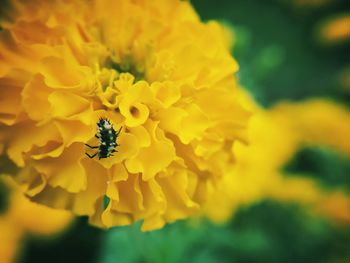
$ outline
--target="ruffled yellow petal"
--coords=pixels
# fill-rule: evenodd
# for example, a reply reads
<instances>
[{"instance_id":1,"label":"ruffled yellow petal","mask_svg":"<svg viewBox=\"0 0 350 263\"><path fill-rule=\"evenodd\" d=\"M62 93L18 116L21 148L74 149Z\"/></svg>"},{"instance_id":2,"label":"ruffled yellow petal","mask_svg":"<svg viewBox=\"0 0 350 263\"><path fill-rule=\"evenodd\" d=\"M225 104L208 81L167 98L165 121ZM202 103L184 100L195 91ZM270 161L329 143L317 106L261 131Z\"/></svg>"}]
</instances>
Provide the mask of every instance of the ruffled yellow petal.
<instances>
[{"instance_id":1,"label":"ruffled yellow petal","mask_svg":"<svg viewBox=\"0 0 350 263\"><path fill-rule=\"evenodd\" d=\"M45 146L50 141L60 141L60 137L58 132L53 124L49 124L38 127L33 123L29 122L30 123L22 123L14 126L8 131L11 135L7 152L12 161L16 163L19 166L24 166L25 154L32 150L36 146L37 148L34 155L38 155ZM52 147L49 147L49 151L52 151Z\"/></svg>"},{"instance_id":2,"label":"ruffled yellow petal","mask_svg":"<svg viewBox=\"0 0 350 263\"><path fill-rule=\"evenodd\" d=\"M55 91L51 93L47 99L50 104L51 108L51 114L55 117L69 117L75 115L88 109L90 105L89 101L77 95L62 91Z\"/></svg>"},{"instance_id":3,"label":"ruffled yellow petal","mask_svg":"<svg viewBox=\"0 0 350 263\"><path fill-rule=\"evenodd\" d=\"M173 145L170 140L166 139L162 131L158 127L157 123L149 122L146 127L148 131L151 136L152 141L150 146L146 148L141 148L138 155L134 158L130 159L125 162L127 170L131 173L142 173L143 180L148 180L167 167L175 157L175 149Z\"/></svg>"},{"instance_id":4,"label":"ruffled yellow petal","mask_svg":"<svg viewBox=\"0 0 350 263\"><path fill-rule=\"evenodd\" d=\"M297 131L306 143L327 145L336 149L346 154L350 154L350 143L348 139L348 135L350 132L350 113L345 107L330 101L318 99L314 99L300 104L282 103L276 106L272 112L275 116L275 118L281 119L283 118L290 119L290 129Z\"/></svg>"},{"instance_id":5,"label":"ruffled yellow petal","mask_svg":"<svg viewBox=\"0 0 350 263\"><path fill-rule=\"evenodd\" d=\"M13 70L4 76L0 80L0 123L8 125L13 125L19 115L22 111L21 98L21 93L23 88L25 84L29 78L28 74L24 71L18 70Z\"/></svg>"},{"instance_id":6,"label":"ruffled yellow petal","mask_svg":"<svg viewBox=\"0 0 350 263\"><path fill-rule=\"evenodd\" d=\"M180 99L181 95L179 88L173 83L169 81L167 82L153 82L150 88L154 94L156 100L158 100L163 108L168 108Z\"/></svg>"},{"instance_id":7,"label":"ruffled yellow petal","mask_svg":"<svg viewBox=\"0 0 350 263\"><path fill-rule=\"evenodd\" d=\"M31 119L36 121L40 120L45 119L48 114L50 109L50 105L47 99L50 94L50 89L46 86L44 81L44 77L40 75L35 75L31 81L27 83L22 93L23 105L28 115Z\"/></svg>"},{"instance_id":8,"label":"ruffled yellow petal","mask_svg":"<svg viewBox=\"0 0 350 263\"><path fill-rule=\"evenodd\" d=\"M86 179L86 189L77 193L73 206L73 211L79 215L93 215L95 211L95 206L98 199L103 196L106 191L107 186L106 181L108 177L106 169L104 169L102 165L98 164L95 162L91 162L85 159L82 162L85 171Z\"/></svg>"},{"instance_id":9,"label":"ruffled yellow petal","mask_svg":"<svg viewBox=\"0 0 350 263\"><path fill-rule=\"evenodd\" d=\"M39 172L45 175L48 181L48 184L54 187L61 187L65 189L69 192L75 193L86 189L87 185L87 182L85 170L80 162L82 158L84 151L83 145L79 144L74 144L66 149L58 158L46 158L36 162L36 167Z\"/></svg>"}]
</instances>

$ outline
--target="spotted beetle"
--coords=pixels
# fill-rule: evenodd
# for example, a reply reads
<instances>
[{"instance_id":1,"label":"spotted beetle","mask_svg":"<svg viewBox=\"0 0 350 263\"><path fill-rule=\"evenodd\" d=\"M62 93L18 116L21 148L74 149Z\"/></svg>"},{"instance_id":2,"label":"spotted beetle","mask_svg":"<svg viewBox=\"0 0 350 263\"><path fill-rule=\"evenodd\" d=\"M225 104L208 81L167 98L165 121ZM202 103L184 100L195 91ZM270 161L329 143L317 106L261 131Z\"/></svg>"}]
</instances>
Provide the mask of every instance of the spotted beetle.
<instances>
[{"instance_id":1,"label":"spotted beetle","mask_svg":"<svg viewBox=\"0 0 350 263\"><path fill-rule=\"evenodd\" d=\"M84 144L87 146L92 149L97 149L99 150L95 153L91 155L87 153L84 153L90 158L94 158L97 154L99 158L100 159L107 158L114 155L112 153L117 152L116 147L120 145L117 144L117 139L121 131L122 127L121 126L117 133L113 127L112 123L106 118L100 118L98 122L97 123L97 132L94 136L99 139L99 145L97 146L92 146L88 144Z\"/></svg>"}]
</instances>

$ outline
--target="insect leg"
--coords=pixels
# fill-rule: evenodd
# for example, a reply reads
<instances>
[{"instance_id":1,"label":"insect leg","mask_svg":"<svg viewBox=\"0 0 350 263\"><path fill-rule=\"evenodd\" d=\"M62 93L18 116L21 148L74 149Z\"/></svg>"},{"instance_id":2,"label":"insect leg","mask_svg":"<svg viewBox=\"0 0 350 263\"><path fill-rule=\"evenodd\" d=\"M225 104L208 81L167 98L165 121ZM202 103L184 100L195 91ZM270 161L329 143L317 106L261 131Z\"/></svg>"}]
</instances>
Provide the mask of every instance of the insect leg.
<instances>
[{"instance_id":1,"label":"insect leg","mask_svg":"<svg viewBox=\"0 0 350 263\"><path fill-rule=\"evenodd\" d=\"M90 155L88 153L84 153L91 159L94 158L98 153L99 152L94 153L96 154Z\"/></svg>"},{"instance_id":2,"label":"insect leg","mask_svg":"<svg viewBox=\"0 0 350 263\"><path fill-rule=\"evenodd\" d=\"M117 137L120 133L122 128L122 125L116 134Z\"/></svg>"},{"instance_id":3,"label":"insect leg","mask_svg":"<svg viewBox=\"0 0 350 263\"><path fill-rule=\"evenodd\" d=\"M95 134L95 137L99 139L100 137L99 136Z\"/></svg>"},{"instance_id":4,"label":"insect leg","mask_svg":"<svg viewBox=\"0 0 350 263\"><path fill-rule=\"evenodd\" d=\"M87 146L92 149L96 149L100 147L98 146L91 146L88 144L84 144Z\"/></svg>"}]
</instances>

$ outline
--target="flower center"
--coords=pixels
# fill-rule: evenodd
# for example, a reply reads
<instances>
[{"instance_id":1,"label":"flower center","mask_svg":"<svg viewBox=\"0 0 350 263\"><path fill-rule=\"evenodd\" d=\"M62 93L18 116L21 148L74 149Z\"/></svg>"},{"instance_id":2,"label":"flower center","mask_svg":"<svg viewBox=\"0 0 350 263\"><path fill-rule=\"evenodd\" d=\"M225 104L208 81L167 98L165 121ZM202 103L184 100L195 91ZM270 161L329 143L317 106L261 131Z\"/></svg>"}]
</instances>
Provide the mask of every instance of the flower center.
<instances>
[{"instance_id":1,"label":"flower center","mask_svg":"<svg viewBox=\"0 0 350 263\"><path fill-rule=\"evenodd\" d=\"M132 74L135 78L135 81L143 80L144 78L144 70L143 68L132 63L131 59L126 59L122 61L122 63L111 62L111 63L109 66L110 68L115 70L119 73L128 73Z\"/></svg>"},{"instance_id":2,"label":"flower center","mask_svg":"<svg viewBox=\"0 0 350 263\"><path fill-rule=\"evenodd\" d=\"M122 99L129 93L132 88L133 84L143 79L144 75L142 69L134 64L130 58L125 58L121 63L117 63L110 59L105 63L102 69L98 64L95 69L96 83L96 92L95 94L99 102L97 107L106 109L119 111L119 104ZM140 117L140 109L136 106L131 105L129 111L130 115L134 118Z\"/></svg>"}]
</instances>

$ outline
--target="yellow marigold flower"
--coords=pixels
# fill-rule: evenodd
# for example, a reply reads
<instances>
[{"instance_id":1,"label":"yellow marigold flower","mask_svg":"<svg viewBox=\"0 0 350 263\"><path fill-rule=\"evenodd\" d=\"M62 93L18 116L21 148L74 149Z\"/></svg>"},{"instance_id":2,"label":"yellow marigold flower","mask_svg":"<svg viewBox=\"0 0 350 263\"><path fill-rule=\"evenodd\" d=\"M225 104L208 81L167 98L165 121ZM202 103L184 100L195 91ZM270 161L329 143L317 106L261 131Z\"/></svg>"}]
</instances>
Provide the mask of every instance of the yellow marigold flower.
<instances>
[{"instance_id":1,"label":"yellow marigold flower","mask_svg":"<svg viewBox=\"0 0 350 263\"><path fill-rule=\"evenodd\" d=\"M331 191L326 191L319 186L314 180L304 177L288 178L280 176L278 182L277 180L271 188L267 191L268 193L266 197L285 202L295 202L304 205L307 209L315 214L324 216L332 220L332 222L337 223L350 224L350 197L343 189L339 189Z\"/></svg>"},{"instance_id":2,"label":"yellow marigold flower","mask_svg":"<svg viewBox=\"0 0 350 263\"><path fill-rule=\"evenodd\" d=\"M315 211L320 214L324 215L331 218L335 222L345 224L349 224L350 222L350 199L348 195L341 191L337 192L336 190L335 192L328 195L325 195L322 201L317 203L315 207Z\"/></svg>"},{"instance_id":3,"label":"yellow marigold flower","mask_svg":"<svg viewBox=\"0 0 350 263\"><path fill-rule=\"evenodd\" d=\"M238 140L244 140L246 124L249 114L239 102L234 74L239 67L228 51L224 31L216 22L201 23L197 15L188 2L172 0L122 1L101 0L91 1L37 1L12 1L12 11L2 23L3 30L0 34L0 124L0 132L5 142L4 153L17 167L16 181L21 184L27 194L33 200L53 207L69 209L79 215L88 215L92 223L101 226L127 225L139 220L144 220L143 231L162 227L165 223L186 217L196 212L205 202L209 193L223 176L229 172L234 163L231 147ZM95 152L83 144L97 145L101 143L94 137L99 117L108 118L116 129L122 128L118 141L117 153L107 159L89 159L84 152L91 154Z\"/></svg>"},{"instance_id":4,"label":"yellow marigold flower","mask_svg":"<svg viewBox=\"0 0 350 263\"><path fill-rule=\"evenodd\" d=\"M321 145L330 147L344 154L350 155L349 135L350 131L350 111L339 105L323 99L315 99L299 103L282 103L269 110L260 109L253 101L246 97L245 104L255 112L251 119L249 133L249 145L237 142L232 149L236 157L237 164L232 168L232 175L224 177L218 184L205 208L205 214L215 222L225 222L239 206L252 204L266 198L289 202L297 202L306 206L312 211L338 221L350 223L350 197L341 188L333 191L327 191L321 188L314 180L301 177L286 177L282 169L293 157L301 147L308 145L314 146ZM220 200L227 200L221 203Z\"/></svg>"},{"instance_id":5,"label":"yellow marigold flower","mask_svg":"<svg viewBox=\"0 0 350 263\"><path fill-rule=\"evenodd\" d=\"M270 114L276 121L285 123L288 129L295 133L299 139L300 143L312 145L324 145L335 149L344 154L350 155L350 143L349 139L350 129L350 112L346 107L329 100L321 99L313 99L300 103L289 103L283 102L275 106L270 112Z\"/></svg>"},{"instance_id":6,"label":"yellow marigold flower","mask_svg":"<svg viewBox=\"0 0 350 263\"><path fill-rule=\"evenodd\" d=\"M344 41L349 40L350 36L350 14L341 14L326 20L322 22L319 26L318 31L318 35L321 41L322 41L328 44L336 44L336 43Z\"/></svg>"},{"instance_id":7,"label":"yellow marigold flower","mask_svg":"<svg viewBox=\"0 0 350 263\"><path fill-rule=\"evenodd\" d=\"M261 109L250 99L246 98L245 102L254 112L249 124L249 144L238 142L231 149L236 157L236 165L232 168L230 176L225 176L218 184L210 199L206 205L206 214L212 220L219 223L223 222L229 219L235 209L243 205L247 205L258 201L265 197L269 188L276 185L275 181L279 179L279 168L292 157L295 150L297 140L292 132L284 124L273 121L269 113ZM220 200L226 200L226 202L220 202Z\"/></svg>"}]
</instances>

